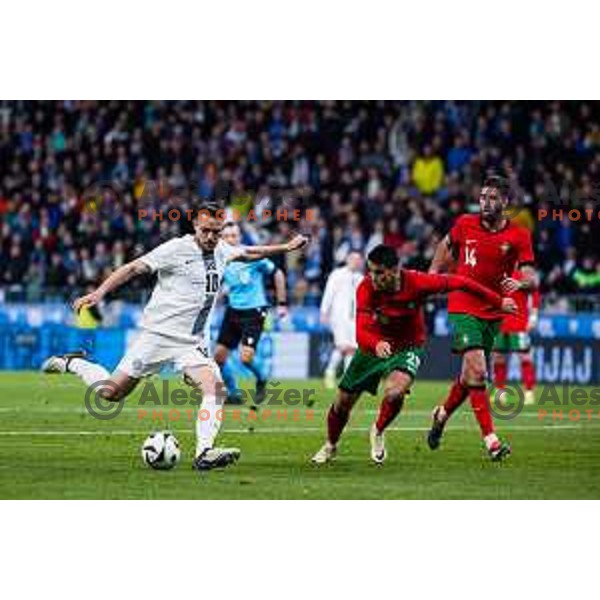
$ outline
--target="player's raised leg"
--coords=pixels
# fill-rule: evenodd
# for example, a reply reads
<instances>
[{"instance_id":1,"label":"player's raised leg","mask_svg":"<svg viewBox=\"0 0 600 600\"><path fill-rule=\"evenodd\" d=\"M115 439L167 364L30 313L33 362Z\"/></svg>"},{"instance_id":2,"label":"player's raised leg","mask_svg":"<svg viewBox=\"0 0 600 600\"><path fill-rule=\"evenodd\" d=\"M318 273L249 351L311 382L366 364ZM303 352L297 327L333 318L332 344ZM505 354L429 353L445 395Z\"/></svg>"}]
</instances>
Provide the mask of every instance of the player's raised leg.
<instances>
[{"instance_id":1,"label":"player's raised leg","mask_svg":"<svg viewBox=\"0 0 600 600\"><path fill-rule=\"evenodd\" d=\"M48 357L42 365L41 370L46 373L57 373L62 374L69 373L77 375L89 387L93 387L95 393L108 400L118 401L130 394L139 382L139 378L132 377L127 373L117 369L112 375L101 365L87 360L83 351Z\"/></svg>"}]
</instances>

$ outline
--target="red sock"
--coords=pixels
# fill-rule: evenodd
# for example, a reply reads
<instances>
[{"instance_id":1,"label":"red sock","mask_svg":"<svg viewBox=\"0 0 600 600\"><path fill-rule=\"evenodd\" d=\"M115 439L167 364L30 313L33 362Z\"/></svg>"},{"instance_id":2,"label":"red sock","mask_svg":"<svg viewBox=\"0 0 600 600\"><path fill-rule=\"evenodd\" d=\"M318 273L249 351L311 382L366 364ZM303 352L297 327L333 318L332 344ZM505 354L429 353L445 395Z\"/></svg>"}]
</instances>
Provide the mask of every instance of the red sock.
<instances>
[{"instance_id":1,"label":"red sock","mask_svg":"<svg viewBox=\"0 0 600 600\"><path fill-rule=\"evenodd\" d=\"M532 390L535 385L535 370L532 359L528 357L523 357L521 365L522 375L522 379L526 390Z\"/></svg>"},{"instance_id":2,"label":"red sock","mask_svg":"<svg viewBox=\"0 0 600 600\"><path fill-rule=\"evenodd\" d=\"M459 376L452 385L448 396L443 406L448 417L464 402L468 395L468 388L462 384Z\"/></svg>"},{"instance_id":3,"label":"red sock","mask_svg":"<svg viewBox=\"0 0 600 600\"><path fill-rule=\"evenodd\" d=\"M336 445L346 424L347 424L349 417L349 413L338 414L333 405L331 405L327 417L328 440L331 444Z\"/></svg>"},{"instance_id":4,"label":"red sock","mask_svg":"<svg viewBox=\"0 0 600 600\"><path fill-rule=\"evenodd\" d=\"M482 438L494 432L494 427L488 404L486 387L482 386L483 387L471 387L469 390L469 395L472 408L481 430Z\"/></svg>"},{"instance_id":5,"label":"red sock","mask_svg":"<svg viewBox=\"0 0 600 600\"><path fill-rule=\"evenodd\" d=\"M501 389L506 386L507 378L507 363L504 361L494 361L494 384L497 389Z\"/></svg>"},{"instance_id":6,"label":"red sock","mask_svg":"<svg viewBox=\"0 0 600 600\"><path fill-rule=\"evenodd\" d=\"M382 433L388 425L392 422L402 409L404 397L391 400L387 398L384 398L380 406L378 416L376 422L376 428L379 433Z\"/></svg>"}]
</instances>

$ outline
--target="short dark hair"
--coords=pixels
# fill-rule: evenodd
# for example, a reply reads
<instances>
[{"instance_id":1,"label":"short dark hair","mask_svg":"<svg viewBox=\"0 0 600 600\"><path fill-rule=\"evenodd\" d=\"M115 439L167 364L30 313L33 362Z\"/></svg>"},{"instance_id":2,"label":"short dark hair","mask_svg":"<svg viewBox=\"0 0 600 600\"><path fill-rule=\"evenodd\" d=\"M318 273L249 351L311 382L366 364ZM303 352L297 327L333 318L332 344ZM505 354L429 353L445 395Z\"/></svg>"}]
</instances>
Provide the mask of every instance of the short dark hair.
<instances>
[{"instance_id":1,"label":"short dark hair","mask_svg":"<svg viewBox=\"0 0 600 600\"><path fill-rule=\"evenodd\" d=\"M508 179L497 174L493 174L486 177L483 186L487 187L497 188L503 198L508 197L510 192L510 185Z\"/></svg>"},{"instance_id":2,"label":"short dark hair","mask_svg":"<svg viewBox=\"0 0 600 600\"><path fill-rule=\"evenodd\" d=\"M240 231L241 233L241 229L240 224L232 220L226 220L223 226L223 230L234 227L238 228Z\"/></svg>"},{"instance_id":3,"label":"short dark hair","mask_svg":"<svg viewBox=\"0 0 600 600\"><path fill-rule=\"evenodd\" d=\"M224 210L223 208L216 203L212 202L203 202L198 208L198 215L204 214L205 215L209 213L210 217L217 218L217 214L222 215Z\"/></svg>"},{"instance_id":4,"label":"short dark hair","mask_svg":"<svg viewBox=\"0 0 600 600\"><path fill-rule=\"evenodd\" d=\"M379 244L368 253L367 260L372 263L387 268L397 267L399 263L399 259L396 251L393 247L382 244Z\"/></svg>"}]
</instances>

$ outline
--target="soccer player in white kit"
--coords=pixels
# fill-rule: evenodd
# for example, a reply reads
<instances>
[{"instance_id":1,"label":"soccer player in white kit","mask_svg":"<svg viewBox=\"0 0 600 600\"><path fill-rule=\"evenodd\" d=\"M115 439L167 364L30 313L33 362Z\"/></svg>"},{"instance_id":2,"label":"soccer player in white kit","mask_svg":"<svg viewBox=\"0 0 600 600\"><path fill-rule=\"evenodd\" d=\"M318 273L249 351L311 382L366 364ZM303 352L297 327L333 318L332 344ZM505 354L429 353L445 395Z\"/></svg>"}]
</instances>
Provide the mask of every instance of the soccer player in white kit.
<instances>
[{"instance_id":1,"label":"soccer player in white kit","mask_svg":"<svg viewBox=\"0 0 600 600\"><path fill-rule=\"evenodd\" d=\"M363 258L359 252L353 251L348 254L345 266L334 269L328 277L320 309L322 323L329 325L334 339L334 348L325 372L324 382L326 389L334 389L336 385L336 374L340 363L344 360L344 368L348 365L357 347L356 341L355 306L356 290L363 276L362 272L364 264Z\"/></svg>"},{"instance_id":2,"label":"soccer player in white kit","mask_svg":"<svg viewBox=\"0 0 600 600\"><path fill-rule=\"evenodd\" d=\"M145 255L117 269L94 291L74 301L74 309L98 304L105 295L121 286L135 276L147 273L157 273L158 280L151 297L143 312L142 332L111 375L103 366L86 360L81 353L49 357L42 366L42 371L50 373L72 373L77 375L89 386L93 386L103 398L116 402L130 394L142 377L158 372L164 364L173 364L177 370L182 372L187 383L202 390L202 402L196 424L197 446L193 465L198 471L227 466L236 461L240 454L239 448L214 448L214 441L219 431L222 418L222 381L220 371L208 351L211 318L226 264L233 260L255 260L299 249L306 244L306 238L298 235L286 244L234 249L220 239L223 223L224 211L214 204L207 204L200 209L194 223L195 233L169 240Z\"/></svg>"}]
</instances>

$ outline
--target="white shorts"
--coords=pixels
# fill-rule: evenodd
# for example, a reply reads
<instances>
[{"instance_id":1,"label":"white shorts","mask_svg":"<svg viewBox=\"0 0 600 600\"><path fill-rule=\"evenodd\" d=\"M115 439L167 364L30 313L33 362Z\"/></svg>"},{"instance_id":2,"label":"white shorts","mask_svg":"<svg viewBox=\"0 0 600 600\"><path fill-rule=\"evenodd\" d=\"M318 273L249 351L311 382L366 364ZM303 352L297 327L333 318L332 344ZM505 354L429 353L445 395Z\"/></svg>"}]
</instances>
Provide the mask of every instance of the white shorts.
<instances>
[{"instance_id":1,"label":"white shorts","mask_svg":"<svg viewBox=\"0 0 600 600\"><path fill-rule=\"evenodd\" d=\"M209 366L220 380L220 371L215 361L205 354L198 343L183 343L157 333L142 331L138 335L118 365L116 370L123 372L133 378L139 378L157 373L164 365L171 365L180 372L189 367L200 367Z\"/></svg>"},{"instance_id":2,"label":"white shorts","mask_svg":"<svg viewBox=\"0 0 600 600\"><path fill-rule=\"evenodd\" d=\"M331 329L334 339L334 344L336 348L347 347L357 348L355 322L349 319L345 319L341 320L332 321L331 325Z\"/></svg>"}]
</instances>

